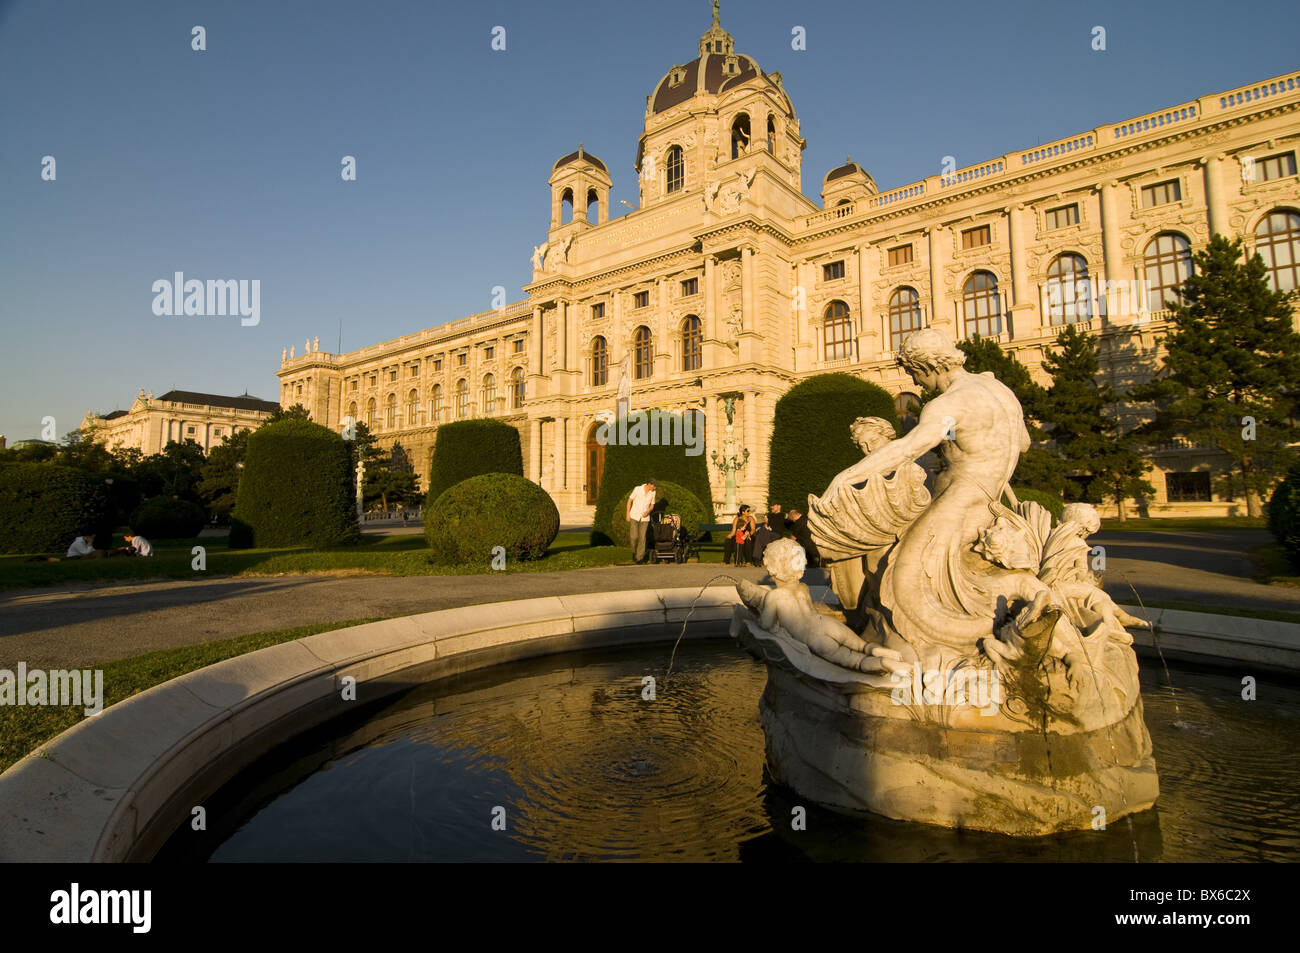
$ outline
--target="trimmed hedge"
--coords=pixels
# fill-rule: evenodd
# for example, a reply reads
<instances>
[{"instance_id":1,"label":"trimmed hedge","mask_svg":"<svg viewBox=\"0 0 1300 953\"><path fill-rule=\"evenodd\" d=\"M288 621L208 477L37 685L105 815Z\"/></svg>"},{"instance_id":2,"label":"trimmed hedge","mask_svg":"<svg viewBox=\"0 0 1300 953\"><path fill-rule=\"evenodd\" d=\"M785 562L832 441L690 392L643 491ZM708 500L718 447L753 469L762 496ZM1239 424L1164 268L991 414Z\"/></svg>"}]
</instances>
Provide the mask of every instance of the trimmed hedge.
<instances>
[{"instance_id":1,"label":"trimmed hedge","mask_svg":"<svg viewBox=\"0 0 1300 953\"><path fill-rule=\"evenodd\" d=\"M359 535L355 508L353 464L350 449L340 435L320 425L297 419L287 419L264 425L249 435L247 452L231 520L230 544L232 548L304 545L319 548L358 541Z\"/></svg>"},{"instance_id":2,"label":"trimmed hedge","mask_svg":"<svg viewBox=\"0 0 1300 953\"><path fill-rule=\"evenodd\" d=\"M0 535L0 553L65 553L73 538L86 533L101 534L106 530L111 534L113 513L107 486L102 478L72 467L52 463L22 462L0 466L0 525L5 529Z\"/></svg>"},{"instance_id":3,"label":"trimmed hedge","mask_svg":"<svg viewBox=\"0 0 1300 953\"><path fill-rule=\"evenodd\" d=\"M693 535L698 536L701 525L710 525L714 522L711 507L707 509L694 493L678 484L661 480L658 484L654 511L660 513L676 513L681 517L682 525ZM629 524L625 517L627 500L630 495L631 490L623 494L611 512L611 518L606 524L595 527L621 546L627 546L629 538Z\"/></svg>"},{"instance_id":4,"label":"trimmed hedge","mask_svg":"<svg viewBox=\"0 0 1300 953\"><path fill-rule=\"evenodd\" d=\"M806 511L808 495L822 493L837 474L862 459L862 452L853 442L849 427L857 417L870 416L887 419L898 431L898 419L893 397L879 386L845 373L815 375L795 386L777 402L773 419L768 480L768 501L780 501L785 511L795 506ZM761 506L764 501L751 501L753 506Z\"/></svg>"},{"instance_id":5,"label":"trimmed hedge","mask_svg":"<svg viewBox=\"0 0 1300 953\"><path fill-rule=\"evenodd\" d=\"M141 504L131 515L129 523L134 531L149 539L191 539L197 536L206 523L206 514L203 508L189 501L167 497L155 497Z\"/></svg>"},{"instance_id":6,"label":"trimmed hedge","mask_svg":"<svg viewBox=\"0 0 1300 953\"><path fill-rule=\"evenodd\" d=\"M706 452L689 456L687 446L615 443L620 434L636 435L636 414L644 414L644 435L685 434L679 415L657 410L635 412L610 424L610 441L607 445L590 540L593 546L627 545L626 521L620 534L611 537L610 532L615 515L621 520L624 510L622 502L633 488L652 478L685 488L702 504L707 515L705 523L713 523L711 493ZM702 439L701 429L694 432Z\"/></svg>"},{"instance_id":7,"label":"trimmed hedge","mask_svg":"<svg viewBox=\"0 0 1300 953\"><path fill-rule=\"evenodd\" d=\"M1292 565L1300 569L1300 467L1291 470L1283 482L1278 485L1270 498L1268 517L1270 530L1282 547Z\"/></svg>"},{"instance_id":8,"label":"trimmed hedge","mask_svg":"<svg viewBox=\"0 0 1300 953\"><path fill-rule=\"evenodd\" d=\"M515 474L489 473L469 478L444 491L425 511L425 535L435 563L459 564L491 561L494 547L504 547L507 560L541 559L558 534L560 521L557 505L542 487Z\"/></svg>"},{"instance_id":9,"label":"trimmed hedge","mask_svg":"<svg viewBox=\"0 0 1300 953\"><path fill-rule=\"evenodd\" d=\"M1012 490L1020 502L1032 501L1038 503L1050 512L1055 522L1060 522L1065 504L1061 497L1052 493L1028 487L1013 486Z\"/></svg>"},{"instance_id":10,"label":"trimmed hedge","mask_svg":"<svg viewBox=\"0 0 1300 953\"><path fill-rule=\"evenodd\" d=\"M427 510L445 490L471 477L491 473L504 473L522 477L524 473L520 434L515 427L497 420L477 419L452 422L439 426L436 431L426 501Z\"/></svg>"}]
</instances>

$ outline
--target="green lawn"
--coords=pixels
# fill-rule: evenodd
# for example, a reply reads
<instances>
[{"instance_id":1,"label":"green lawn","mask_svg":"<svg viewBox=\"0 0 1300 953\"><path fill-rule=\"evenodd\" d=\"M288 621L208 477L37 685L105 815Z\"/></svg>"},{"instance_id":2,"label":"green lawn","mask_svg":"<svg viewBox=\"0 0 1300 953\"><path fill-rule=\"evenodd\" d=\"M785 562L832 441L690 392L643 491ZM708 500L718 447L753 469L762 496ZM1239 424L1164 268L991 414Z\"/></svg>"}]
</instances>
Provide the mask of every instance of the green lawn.
<instances>
[{"instance_id":1,"label":"green lawn","mask_svg":"<svg viewBox=\"0 0 1300 953\"><path fill-rule=\"evenodd\" d=\"M312 625L277 631L259 633L156 652L105 664L102 668L104 674L102 703L105 708L163 682L211 664L266 647L336 629L378 621L375 617ZM0 705L0 773L47 741L85 718L83 708L69 707Z\"/></svg>"},{"instance_id":2,"label":"green lawn","mask_svg":"<svg viewBox=\"0 0 1300 953\"><path fill-rule=\"evenodd\" d=\"M493 572L490 562L445 566L432 563L423 534L391 535L364 535L358 545L320 550L294 548L230 550L224 537L179 541L156 541L154 557L65 560L57 562L33 562L25 555L0 555L0 588L29 588L79 582L138 581L153 579L193 579L199 576L262 575L321 572L370 573L389 575L459 575ZM587 533L561 533L542 560L508 561L504 572L542 572L631 563L631 551L625 547L590 547ZM206 570L202 573L192 568L192 546L201 545L206 548Z\"/></svg>"}]
</instances>

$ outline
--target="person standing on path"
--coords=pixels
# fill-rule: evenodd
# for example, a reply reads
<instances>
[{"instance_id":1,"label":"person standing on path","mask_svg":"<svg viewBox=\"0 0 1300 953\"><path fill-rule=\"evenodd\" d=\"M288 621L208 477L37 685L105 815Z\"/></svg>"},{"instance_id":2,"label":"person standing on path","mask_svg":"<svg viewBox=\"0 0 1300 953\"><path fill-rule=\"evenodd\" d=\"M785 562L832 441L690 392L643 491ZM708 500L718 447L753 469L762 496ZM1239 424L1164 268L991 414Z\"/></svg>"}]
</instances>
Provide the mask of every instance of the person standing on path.
<instances>
[{"instance_id":1,"label":"person standing on path","mask_svg":"<svg viewBox=\"0 0 1300 953\"><path fill-rule=\"evenodd\" d=\"M646 555L649 518L656 501L657 481L653 477L641 485L633 489L627 500L625 515L629 525L629 540L635 563L641 563Z\"/></svg>"}]
</instances>

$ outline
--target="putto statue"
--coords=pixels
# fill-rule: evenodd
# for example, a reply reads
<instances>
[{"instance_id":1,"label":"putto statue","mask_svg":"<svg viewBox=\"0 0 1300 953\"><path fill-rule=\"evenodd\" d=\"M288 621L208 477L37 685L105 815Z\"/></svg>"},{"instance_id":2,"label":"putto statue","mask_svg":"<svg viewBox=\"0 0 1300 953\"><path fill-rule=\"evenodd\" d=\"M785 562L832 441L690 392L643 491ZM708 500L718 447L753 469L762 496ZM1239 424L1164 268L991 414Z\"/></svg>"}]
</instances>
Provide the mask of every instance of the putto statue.
<instances>
[{"instance_id":1,"label":"putto statue","mask_svg":"<svg viewBox=\"0 0 1300 953\"><path fill-rule=\"evenodd\" d=\"M1100 587L1086 538L1100 527L1097 512L1087 504L1071 504L1057 524L1040 504L1017 500L1008 482L1029 439L1019 401L992 373L969 374L962 354L939 329L913 332L896 359L919 385L935 393L911 431L900 438L883 418L858 418L851 429L864 458L836 476L821 496L809 496L807 514L812 538L827 565L841 612L831 619L812 600L790 540L764 557L776 591L744 583L732 631L769 664L769 679L761 707L771 771L799 793L835 807L871 810L897 818L1022 835L1095 827L1099 809L1112 819L1151 807L1159 789L1142 709L1136 658L1126 626L1146 625L1116 606ZM943 463L932 477L916 461L935 450Z\"/></svg>"}]
</instances>

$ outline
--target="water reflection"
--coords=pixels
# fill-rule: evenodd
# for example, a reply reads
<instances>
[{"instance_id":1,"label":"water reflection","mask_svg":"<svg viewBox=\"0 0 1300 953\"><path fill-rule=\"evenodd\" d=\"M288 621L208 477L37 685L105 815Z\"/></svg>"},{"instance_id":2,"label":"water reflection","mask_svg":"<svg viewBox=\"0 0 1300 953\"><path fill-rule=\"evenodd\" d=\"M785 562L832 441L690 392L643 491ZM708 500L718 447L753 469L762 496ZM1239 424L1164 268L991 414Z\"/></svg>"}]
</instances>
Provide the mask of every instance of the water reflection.
<instances>
[{"instance_id":1,"label":"water reflection","mask_svg":"<svg viewBox=\"0 0 1300 953\"><path fill-rule=\"evenodd\" d=\"M1236 676L1174 668L1172 692L1154 664L1143 669L1144 701L1162 785L1157 808L1103 830L1028 840L952 831L871 816L846 816L808 806L807 831L791 830L791 812L800 799L767 779L757 704L766 679L763 667L726 641L682 645L670 682L662 681L667 649L660 646L549 658L428 685L360 718L334 722L278 750L212 799L208 817L225 821L202 835L181 827L159 860L259 861L264 860L652 860L1111 861L1294 860L1300 851L1300 687L1260 682L1258 702L1243 702ZM643 700L643 675L657 676L655 701ZM493 808L506 810L506 831L492 830Z\"/></svg>"}]
</instances>

